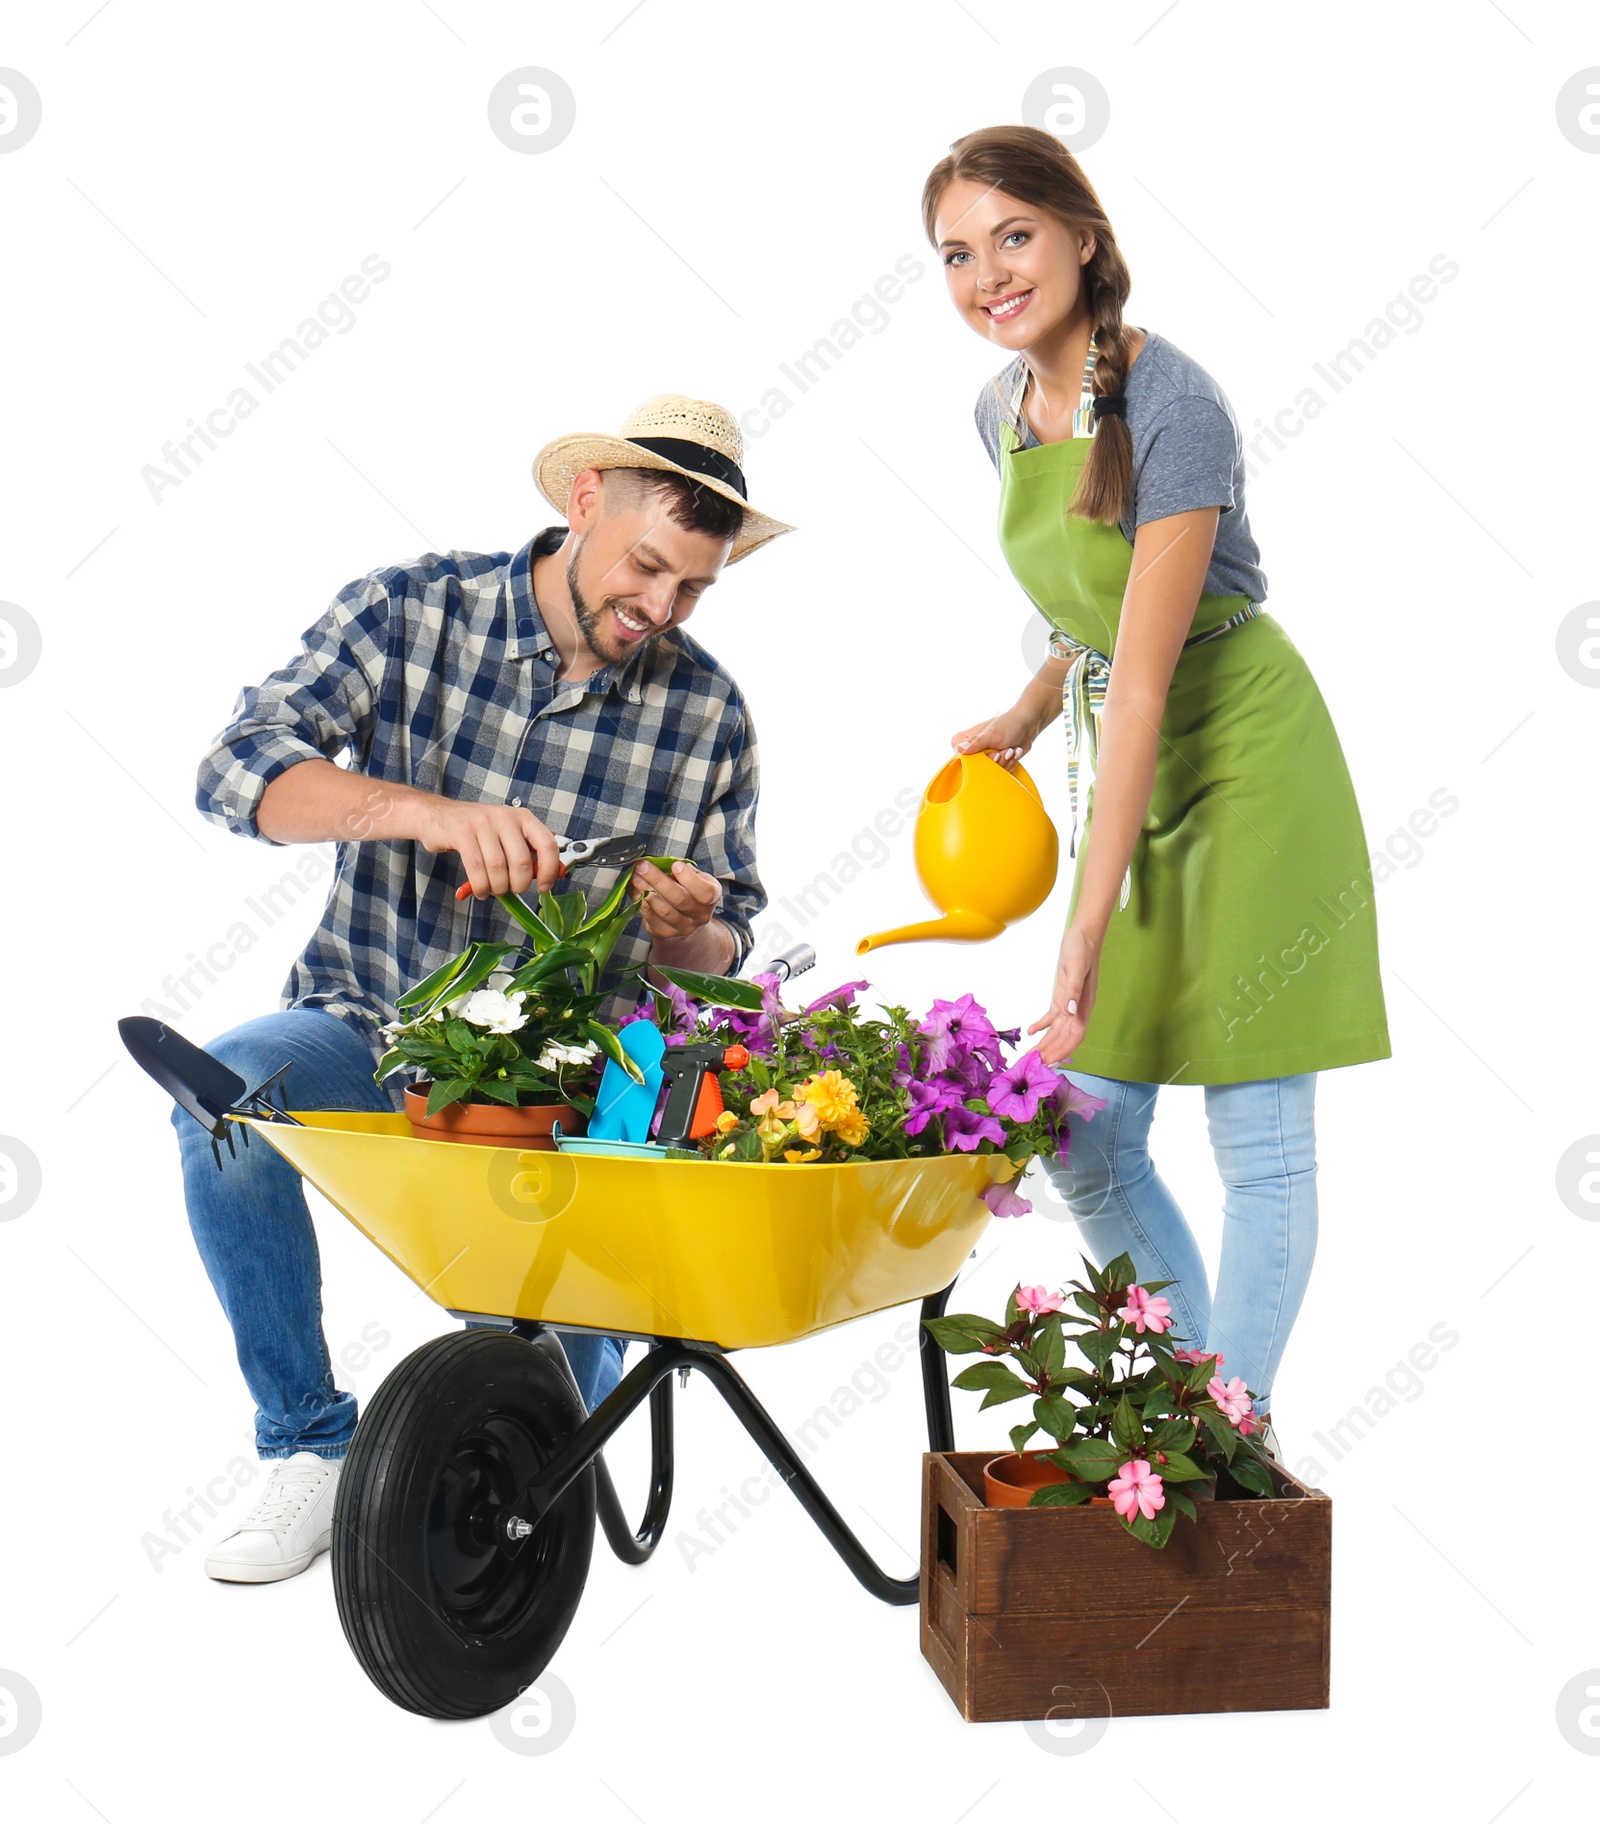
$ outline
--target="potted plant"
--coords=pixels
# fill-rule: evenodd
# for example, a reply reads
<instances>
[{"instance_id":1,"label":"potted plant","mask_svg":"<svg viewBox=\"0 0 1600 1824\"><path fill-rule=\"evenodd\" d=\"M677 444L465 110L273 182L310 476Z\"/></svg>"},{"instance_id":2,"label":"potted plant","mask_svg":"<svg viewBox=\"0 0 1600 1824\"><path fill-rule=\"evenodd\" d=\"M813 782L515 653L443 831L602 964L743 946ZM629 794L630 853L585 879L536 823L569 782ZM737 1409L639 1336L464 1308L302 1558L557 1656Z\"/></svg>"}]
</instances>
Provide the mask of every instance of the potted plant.
<instances>
[{"instance_id":1,"label":"potted plant","mask_svg":"<svg viewBox=\"0 0 1600 1824\"><path fill-rule=\"evenodd\" d=\"M967 1314L928 1320L928 1329L946 1352L984 1357L955 1376L955 1387L983 1393L982 1408L1027 1399L1029 1420L1011 1429L1012 1453L929 1453L924 1482L923 1650L969 1720L1056 1715L1055 1692L1068 1687L1091 1700L1090 1715L1326 1705L1330 1504L1261 1450L1250 1391L1218 1355L1179 1345L1162 1282L1139 1285L1127 1254L1060 1291L1018 1285L1001 1322ZM1046 1451L1026 1451L1040 1432L1054 1442Z\"/></svg>"},{"instance_id":2,"label":"potted plant","mask_svg":"<svg viewBox=\"0 0 1600 1824\"><path fill-rule=\"evenodd\" d=\"M477 942L398 999L396 1020L382 1028L390 1043L375 1073L380 1082L400 1068L421 1072L423 1081L404 1090L406 1112L418 1136L481 1145L553 1150L552 1127L576 1133L592 1110L598 1071L609 1057L639 1081L641 1073L596 1012L608 991L599 988L600 974L639 903L630 899L626 874L592 912L581 890L540 893L537 909L513 893L498 896L503 909L527 934L527 942Z\"/></svg>"}]
</instances>

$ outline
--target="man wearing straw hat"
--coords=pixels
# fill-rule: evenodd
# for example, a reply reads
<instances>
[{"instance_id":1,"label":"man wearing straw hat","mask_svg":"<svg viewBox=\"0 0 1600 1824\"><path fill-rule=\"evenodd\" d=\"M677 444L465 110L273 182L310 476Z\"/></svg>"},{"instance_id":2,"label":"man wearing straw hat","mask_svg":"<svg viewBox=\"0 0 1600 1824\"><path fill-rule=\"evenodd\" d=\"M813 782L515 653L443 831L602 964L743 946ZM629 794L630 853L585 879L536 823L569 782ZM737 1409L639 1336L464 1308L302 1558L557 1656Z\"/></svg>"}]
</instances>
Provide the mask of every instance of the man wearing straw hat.
<instances>
[{"instance_id":1,"label":"man wearing straw hat","mask_svg":"<svg viewBox=\"0 0 1600 1824\"><path fill-rule=\"evenodd\" d=\"M552 886L558 875L557 836L648 838L649 853L687 856L668 873L639 862L632 884L643 910L613 952L611 974L652 961L722 974L742 966L764 898L754 863L757 742L737 685L682 627L724 567L792 528L749 506L737 422L720 406L665 394L637 408L617 436L580 434L547 444L533 464L539 490L567 519L510 554L439 553L375 571L341 590L288 665L241 695L233 719L201 763L197 801L208 818L273 844L339 842L337 874L320 924L287 980L280 1009L212 1041L207 1048L252 1084L291 1061L290 1093L300 1106L387 1110L399 1095L372 1080L398 995L474 941L506 935L494 895ZM234 1333L239 1362L256 1404L256 1449L273 1467L256 1507L206 1561L212 1577L270 1582L302 1571L328 1545L338 1468L355 1428L356 1400L336 1387L322 1328L318 1251L300 1177L268 1147L249 1147L218 1174L205 1131L177 1116L190 1228ZM621 1376L622 1341L584 1334L565 1343L583 1398L592 1409ZM590 894L613 885L615 869L585 871ZM456 900L464 872L473 896Z\"/></svg>"}]
</instances>

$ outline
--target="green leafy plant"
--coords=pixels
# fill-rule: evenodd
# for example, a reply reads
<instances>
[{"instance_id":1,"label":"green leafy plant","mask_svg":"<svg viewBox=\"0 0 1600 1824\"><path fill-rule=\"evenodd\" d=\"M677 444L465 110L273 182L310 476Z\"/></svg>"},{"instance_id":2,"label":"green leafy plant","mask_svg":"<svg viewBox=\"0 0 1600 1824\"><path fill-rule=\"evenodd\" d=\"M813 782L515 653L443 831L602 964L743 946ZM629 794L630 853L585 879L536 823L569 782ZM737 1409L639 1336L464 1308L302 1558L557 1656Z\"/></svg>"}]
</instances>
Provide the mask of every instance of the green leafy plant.
<instances>
[{"instance_id":1,"label":"green leafy plant","mask_svg":"<svg viewBox=\"0 0 1600 1824\"><path fill-rule=\"evenodd\" d=\"M536 908L514 893L497 896L503 909L527 935L527 942L477 942L401 996L395 1007L399 1018L382 1029L391 1043L374 1073L379 1082L403 1067L421 1072L429 1083L428 1116L459 1101L511 1105L564 1102L592 1114L596 1075L604 1059L614 1060L637 1082L643 1077L612 1029L595 1016L610 990L600 987L600 977L623 931L643 903L629 898L630 875L626 872L594 910L580 890L540 893ZM655 865L667 871L676 858L652 857Z\"/></svg>"},{"instance_id":2,"label":"green leafy plant","mask_svg":"<svg viewBox=\"0 0 1600 1824\"><path fill-rule=\"evenodd\" d=\"M1239 1377L1223 1382L1223 1356L1175 1346L1169 1302L1158 1295L1171 1281L1138 1285L1130 1257L1122 1253L1100 1270L1085 1260L1088 1278L1055 1293L1042 1286L1017 1286L1008 1300L1003 1324L968 1314L924 1321L945 1352L987 1357L955 1375L954 1387L984 1394L980 1410L1017 1400L1032 1400L1030 1421L1011 1428L1012 1447L1019 1453L1041 1432L1057 1443L1046 1459L1072 1479L1035 1490L1030 1507L1076 1505L1102 1494L1111 1498L1126 1530L1149 1546L1164 1547L1180 1514L1193 1520L1196 1510L1184 1483L1211 1497L1222 1474L1249 1494L1266 1497L1275 1493L1267 1455L1252 1439L1259 1428L1250 1391Z\"/></svg>"}]
</instances>

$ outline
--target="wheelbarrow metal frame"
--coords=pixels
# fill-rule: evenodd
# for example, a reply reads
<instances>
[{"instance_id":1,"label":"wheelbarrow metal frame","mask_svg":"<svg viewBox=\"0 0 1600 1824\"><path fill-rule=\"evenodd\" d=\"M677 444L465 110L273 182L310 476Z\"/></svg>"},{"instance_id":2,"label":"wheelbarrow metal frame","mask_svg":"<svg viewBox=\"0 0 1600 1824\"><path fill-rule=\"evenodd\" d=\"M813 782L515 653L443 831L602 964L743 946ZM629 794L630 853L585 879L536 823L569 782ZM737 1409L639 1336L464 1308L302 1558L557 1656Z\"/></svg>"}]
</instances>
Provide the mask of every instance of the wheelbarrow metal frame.
<instances>
[{"instance_id":1,"label":"wheelbarrow metal frame","mask_svg":"<svg viewBox=\"0 0 1600 1824\"><path fill-rule=\"evenodd\" d=\"M858 1582L874 1597L898 1607L916 1604L920 1578L894 1578L884 1571L861 1543L727 1355L717 1345L669 1337L655 1337L645 1355L537 1473L525 1483L505 1514L503 1549L517 1552L565 1491L592 1463L596 1473L598 1515L615 1556L632 1565L647 1561L664 1536L674 1485L672 1374L699 1372L714 1386ZM651 1485L639 1528L631 1528L602 1454L604 1445L648 1398L651 1410ZM954 1449L953 1425L944 1353L924 1323L919 1332L919 1353L930 1450ZM567 1361L559 1346L559 1332L577 1328L517 1319L496 1323ZM923 1320L942 1315L955 1282L920 1301Z\"/></svg>"}]
</instances>

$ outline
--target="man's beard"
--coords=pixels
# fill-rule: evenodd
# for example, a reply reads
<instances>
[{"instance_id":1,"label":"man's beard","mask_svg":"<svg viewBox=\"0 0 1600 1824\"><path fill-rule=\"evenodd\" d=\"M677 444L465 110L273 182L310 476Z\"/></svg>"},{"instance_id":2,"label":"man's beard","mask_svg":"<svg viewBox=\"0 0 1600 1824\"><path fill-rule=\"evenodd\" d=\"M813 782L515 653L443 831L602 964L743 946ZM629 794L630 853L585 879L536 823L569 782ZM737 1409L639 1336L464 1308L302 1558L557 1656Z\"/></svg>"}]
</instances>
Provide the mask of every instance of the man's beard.
<instances>
[{"instance_id":1,"label":"man's beard","mask_svg":"<svg viewBox=\"0 0 1600 1824\"><path fill-rule=\"evenodd\" d=\"M592 655L607 664L617 663L656 637L656 629L636 641L625 644L620 652L608 652L598 639L602 613L619 598L607 597L598 611L586 600L578 581L577 566L585 541L579 539L576 544L565 576L577 626L582 638Z\"/></svg>"}]
</instances>

